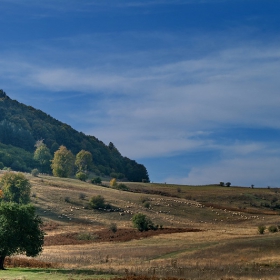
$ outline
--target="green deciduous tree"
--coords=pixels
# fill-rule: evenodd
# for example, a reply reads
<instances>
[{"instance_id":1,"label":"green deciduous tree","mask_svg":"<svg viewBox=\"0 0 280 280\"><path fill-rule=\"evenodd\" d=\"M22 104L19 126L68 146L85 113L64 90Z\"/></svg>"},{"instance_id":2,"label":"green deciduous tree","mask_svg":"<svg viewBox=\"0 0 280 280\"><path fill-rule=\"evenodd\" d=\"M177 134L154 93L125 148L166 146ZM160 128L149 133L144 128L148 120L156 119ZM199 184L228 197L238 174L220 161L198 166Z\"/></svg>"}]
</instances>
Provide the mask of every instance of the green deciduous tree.
<instances>
[{"instance_id":1,"label":"green deciduous tree","mask_svg":"<svg viewBox=\"0 0 280 280\"><path fill-rule=\"evenodd\" d=\"M60 148L55 152L54 157L52 161L51 167L53 172L53 175L59 177L68 177L72 175L74 171L74 168L75 158L71 151L67 150L68 149L64 146L60 146Z\"/></svg>"},{"instance_id":2,"label":"green deciduous tree","mask_svg":"<svg viewBox=\"0 0 280 280\"><path fill-rule=\"evenodd\" d=\"M132 218L133 226L138 229L138 230L142 232L143 231L147 231L151 229L156 229L156 228L150 219L145 215L141 213L137 213L139 214L135 214Z\"/></svg>"},{"instance_id":3,"label":"green deciduous tree","mask_svg":"<svg viewBox=\"0 0 280 280\"><path fill-rule=\"evenodd\" d=\"M101 184L102 182L101 178L100 177L96 177L92 179L91 182L93 184Z\"/></svg>"},{"instance_id":4,"label":"green deciduous tree","mask_svg":"<svg viewBox=\"0 0 280 280\"><path fill-rule=\"evenodd\" d=\"M91 168L92 164L92 154L90 152L83 150L81 150L76 156L75 164L78 169L78 171L87 171Z\"/></svg>"},{"instance_id":5,"label":"green deciduous tree","mask_svg":"<svg viewBox=\"0 0 280 280\"><path fill-rule=\"evenodd\" d=\"M44 236L43 232L40 227L42 223L41 219L35 214L35 207L29 204L25 205L21 205L14 203L3 203L3 201L0 205L0 269L3 270L5 257L15 254L25 254L29 256L33 257L39 254L42 250Z\"/></svg>"},{"instance_id":6,"label":"green deciduous tree","mask_svg":"<svg viewBox=\"0 0 280 280\"><path fill-rule=\"evenodd\" d=\"M0 181L0 185L3 192L4 198L5 201L18 203L21 204L26 204L30 202L30 197L31 185L29 181L22 173L6 172L2 177Z\"/></svg>"},{"instance_id":7,"label":"green deciduous tree","mask_svg":"<svg viewBox=\"0 0 280 280\"><path fill-rule=\"evenodd\" d=\"M50 171L50 166L52 157L50 151L46 145L42 143L36 149L34 153L34 159L39 163L41 172L49 173Z\"/></svg>"},{"instance_id":8,"label":"green deciduous tree","mask_svg":"<svg viewBox=\"0 0 280 280\"><path fill-rule=\"evenodd\" d=\"M89 204L90 202L90 207L93 209L105 208L106 207L105 202L105 200L103 196L99 195L98 196L94 196L91 198Z\"/></svg>"}]
</instances>

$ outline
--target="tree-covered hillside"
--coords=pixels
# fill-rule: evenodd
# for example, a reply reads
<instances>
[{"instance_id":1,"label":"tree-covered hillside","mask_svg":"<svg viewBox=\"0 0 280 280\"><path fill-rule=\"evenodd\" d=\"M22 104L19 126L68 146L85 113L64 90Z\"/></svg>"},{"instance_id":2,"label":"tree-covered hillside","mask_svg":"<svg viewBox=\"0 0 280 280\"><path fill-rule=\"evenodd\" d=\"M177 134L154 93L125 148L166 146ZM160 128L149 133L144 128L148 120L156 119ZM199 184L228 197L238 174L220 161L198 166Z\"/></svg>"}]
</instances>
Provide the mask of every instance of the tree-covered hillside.
<instances>
[{"instance_id":1,"label":"tree-covered hillside","mask_svg":"<svg viewBox=\"0 0 280 280\"><path fill-rule=\"evenodd\" d=\"M36 166L37 162L33 159L33 155L36 148L35 145L36 141L43 139L44 143L50 150L52 155L58 150L61 145L65 146L75 155L82 150L88 151L92 154L93 162L92 170L97 174L101 174L108 175L112 173L123 174L129 181L141 181L144 179L148 181L149 177L145 166L127 158L122 156L115 146L111 142L108 146L93 136L88 136L81 132L76 131L68 125L57 120L45 113L30 106L25 105L9 98L3 90L0 90L0 167L3 165L19 171L29 171Z\"/></svg>"}]
</instances>

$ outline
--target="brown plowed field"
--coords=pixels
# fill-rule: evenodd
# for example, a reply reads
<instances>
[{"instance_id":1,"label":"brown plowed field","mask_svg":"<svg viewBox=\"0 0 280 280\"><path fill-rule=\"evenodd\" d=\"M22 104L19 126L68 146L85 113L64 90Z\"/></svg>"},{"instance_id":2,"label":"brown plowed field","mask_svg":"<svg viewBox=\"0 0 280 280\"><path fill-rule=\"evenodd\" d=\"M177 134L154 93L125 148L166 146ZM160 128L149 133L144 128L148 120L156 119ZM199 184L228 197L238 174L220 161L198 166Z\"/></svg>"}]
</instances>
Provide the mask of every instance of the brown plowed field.
<instances>
[{"instance_id":1,"label":"brown plowed field","mask_svg":"<svg viewBox=\"0 0 280 280\"><path fill-rule=\"evenodd\" d=\"M103 229L98 231L90 232L85 233L84 235L80 233L75 232L69 233L62 233L50 236L45 236L44 242L44 246L63 245L85 244L95 242L123 242L132 240L145 238L162 234L166 234L186 232L198 232L202 230L191 228L166 228L164 229L153 230L141 232L135 229L118 229L116 233L114 233L107 229Z\"/></svg>"}]
</instances>

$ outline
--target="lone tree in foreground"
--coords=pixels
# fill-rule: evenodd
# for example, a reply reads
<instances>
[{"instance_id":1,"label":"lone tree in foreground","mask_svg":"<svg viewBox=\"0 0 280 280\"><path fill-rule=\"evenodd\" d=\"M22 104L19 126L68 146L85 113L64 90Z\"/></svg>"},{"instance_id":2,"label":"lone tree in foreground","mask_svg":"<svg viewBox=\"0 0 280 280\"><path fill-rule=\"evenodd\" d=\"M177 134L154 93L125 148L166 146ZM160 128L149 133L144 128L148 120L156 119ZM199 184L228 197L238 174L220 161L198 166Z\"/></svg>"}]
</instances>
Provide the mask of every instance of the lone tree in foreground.
<instances>
[{"instance_id":1,"label":"lone tree in foreground","mask_svg":"<svg viewBox=\"0 0 280 280\"><path fill-rule=\"evenodd\" d=\"M29 204L25 205L20 205L16 203L8 202L10 203L3 203L3 201L0 205L0 270L4 270L4 263L6 256L10 256L14 254L24 254L27 256L34 257L39 254L42 250L43 243L44 239L44 234L40 227L42 223L41 219L35 214L35 207Z\"/></svg>"}]
</instances>

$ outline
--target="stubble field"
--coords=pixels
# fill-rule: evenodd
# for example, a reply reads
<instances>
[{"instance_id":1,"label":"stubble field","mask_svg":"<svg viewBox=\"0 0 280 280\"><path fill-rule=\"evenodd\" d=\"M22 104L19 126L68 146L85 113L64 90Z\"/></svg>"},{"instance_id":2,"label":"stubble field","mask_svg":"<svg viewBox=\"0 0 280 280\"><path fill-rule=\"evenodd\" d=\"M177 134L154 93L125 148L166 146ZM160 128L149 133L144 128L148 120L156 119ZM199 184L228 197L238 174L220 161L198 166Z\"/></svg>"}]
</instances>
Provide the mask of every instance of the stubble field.
<instances>
[{"instance_id":1,"label":"stubble field","mask_svg":"<svg viewBox=\"0 0 280 280\"><path fill-rule=\"evenodd\" d=\"M61 179L48 176L31 177L27 175L32 184L32 200L44 222L45 244L43 253L34 260L19 256L10 261L10 267L24 265L34 267L27 269L11 268L7 271L0 273L0 279L98 279L116 276L142 276L189 279L280 279L280 257L278 252L280 245L280 232L272 233L267 230L263 235L258 233L258 225L279 226L279 210L273 210L268 204L275 205L280 197L277 189L258 189L234 187L206 186L182 186L159 184L125 183L131 191L122 191L103 186L98 186L72 179ZM150 217L154 223L160 225L162 229L141 233L133 229L131 219L135 213L142 213ZM88 208L88 200L94 195L101 195L113 206L113 210L93 210ZM113 233L110 229L112 222L117 225L117 232ZM31 278L36 274L38 278Z\"/></svg>"}]
</instances>

